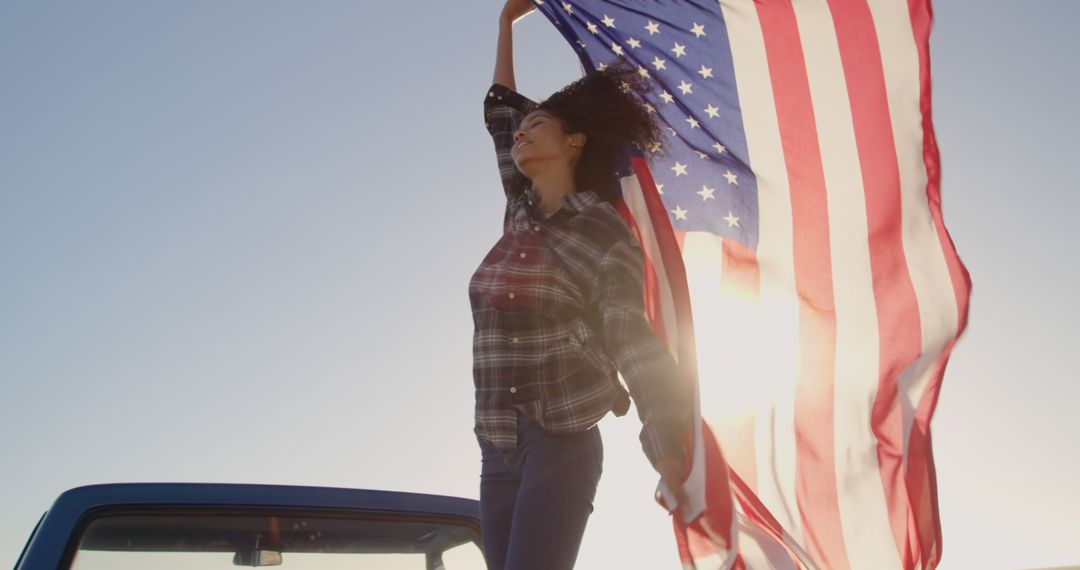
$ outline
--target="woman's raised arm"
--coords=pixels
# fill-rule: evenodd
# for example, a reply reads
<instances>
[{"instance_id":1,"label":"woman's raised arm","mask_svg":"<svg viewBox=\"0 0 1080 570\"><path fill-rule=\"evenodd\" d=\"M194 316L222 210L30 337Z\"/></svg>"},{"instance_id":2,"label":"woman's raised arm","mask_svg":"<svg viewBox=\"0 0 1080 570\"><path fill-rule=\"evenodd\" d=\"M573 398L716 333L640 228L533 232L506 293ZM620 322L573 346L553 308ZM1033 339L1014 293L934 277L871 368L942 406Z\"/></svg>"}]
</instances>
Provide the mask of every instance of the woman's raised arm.
<instances>
[{"instance_id":1,"label":"woman's raised arm","mask_svg":"<svg viewBox=\"0 0 1080 570\"><path fill-rule=\"evenodd\" d=\"M531 0L508 0L504 6L499 18L499 30L493 83L500 84L516 91L515 76L513 62L513 44L512 29L513 23L536 9Z\"/></svg>"}]
</instances>

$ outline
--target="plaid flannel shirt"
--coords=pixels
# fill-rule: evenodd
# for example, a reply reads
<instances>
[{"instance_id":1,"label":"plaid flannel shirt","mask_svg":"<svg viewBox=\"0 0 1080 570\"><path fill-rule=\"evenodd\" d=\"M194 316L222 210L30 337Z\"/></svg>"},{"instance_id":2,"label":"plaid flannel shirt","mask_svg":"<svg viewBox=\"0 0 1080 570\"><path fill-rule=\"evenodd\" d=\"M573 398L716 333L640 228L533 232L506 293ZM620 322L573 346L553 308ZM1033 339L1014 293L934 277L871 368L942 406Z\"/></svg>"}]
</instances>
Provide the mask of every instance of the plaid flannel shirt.
<instances>
[{"instance_id":1,"label":"plaid flannel shirt","mask_svg":"<svg viewBox=\"0 0 1080 570\"><path fill-rule=\"evenodd\" d=\"M558 212L544 220L536 197L510 156L514 130L537 103L497 83L489 89L484 106L486 125L494 141L499 168L507 200L503 235L473 274L469 289L475 328L473 346L476 397L475 434L507 452L517 447L517 411L528 414L552 433L573 433L590 429L609 411L624 415L630 403L615 371L622 372L643 424L640 437L644 452L652 463L662 458L684 458L683 432L690 416L690 400L673 356L655 337L643 309L643 257L635 237L615 209L588 189L565 196Z\"/></svg>"}]
</instances>

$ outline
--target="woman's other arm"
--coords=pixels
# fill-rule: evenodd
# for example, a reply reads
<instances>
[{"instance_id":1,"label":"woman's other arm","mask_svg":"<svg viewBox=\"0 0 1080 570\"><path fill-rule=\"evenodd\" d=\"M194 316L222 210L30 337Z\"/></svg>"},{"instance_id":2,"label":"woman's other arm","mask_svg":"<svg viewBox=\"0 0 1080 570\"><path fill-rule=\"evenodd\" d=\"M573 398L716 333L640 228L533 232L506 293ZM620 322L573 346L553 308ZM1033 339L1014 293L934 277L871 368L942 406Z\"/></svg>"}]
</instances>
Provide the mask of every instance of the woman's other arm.
<instances>
[{"instance_id":1,"label":"woman's other arm","mask_svg":"<svg viewBox=\"0 0 1080 570\"><path fill-rule=\"evenodd\" d=\"M530 0L510 0L504 7L499 19L500 28L493 85L487 90L484 101L484 112L486 126L494 142L499 170L506 197L510 199L519 196L526 180L518 170L511 156L511 150L513 143L513 134L526 114L530 112L536 107L536 103L516 92L513 65L512 32L513 23L534 9Z\"/></svg>"},{"instance_id":2,"label":"woman's other arm","mask_svg":"<svg viewBox=\"0 0 1080 570\"><path fill-rule=\"evenodd\" d=\"M503 85L511 89L516 90L515 76L513 62L513 40L512 29L515 22L536 9L530 0L508 0L504 6L499 17L499 31L497 44L495 68L493 78L493 83Z\"/></svg>"}]
</instances>

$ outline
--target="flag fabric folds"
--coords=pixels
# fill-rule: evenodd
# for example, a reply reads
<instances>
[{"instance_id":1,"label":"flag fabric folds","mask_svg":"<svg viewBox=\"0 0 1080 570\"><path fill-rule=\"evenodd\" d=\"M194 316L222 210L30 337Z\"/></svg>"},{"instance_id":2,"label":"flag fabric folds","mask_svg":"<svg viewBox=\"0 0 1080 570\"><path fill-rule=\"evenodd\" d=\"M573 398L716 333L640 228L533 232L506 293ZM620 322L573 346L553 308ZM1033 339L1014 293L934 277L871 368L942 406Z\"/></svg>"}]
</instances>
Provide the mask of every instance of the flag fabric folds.
<instances>
[{"instance_id":1,"label":"flag fabric folds","mask_svg":"<svg viewBox=\"0 0 1080 570\"><path fill-rule=\"evenodd\" d=\"M966 324L970 281L942 221L939 154L931 122L929 40L932 12L929 0L533 0L578 54L587 73L624 60L655 84L646 107L659 116L666 131L665 154L654 156L646 149L630 149L619 173L625 199L621 211L641 241L646 258L646 305L654 328L683 365L697 371L697 420L687 487L693 521L674 523L683 568L935 568L941 557L941 542L930 426L948 357Z\"/></svg>"}]
</instances>

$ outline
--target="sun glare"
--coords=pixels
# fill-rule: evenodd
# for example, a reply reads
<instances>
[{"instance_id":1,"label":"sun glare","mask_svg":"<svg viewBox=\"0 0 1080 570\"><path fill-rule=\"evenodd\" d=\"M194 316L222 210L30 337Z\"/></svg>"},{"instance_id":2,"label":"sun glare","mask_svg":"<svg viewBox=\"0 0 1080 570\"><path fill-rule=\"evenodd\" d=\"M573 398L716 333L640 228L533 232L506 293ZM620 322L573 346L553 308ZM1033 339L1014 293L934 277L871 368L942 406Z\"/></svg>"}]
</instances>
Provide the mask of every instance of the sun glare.
<instances>
[{"instance_id":1,"label":"sun glare","mask_svg":"<svg viewBox=\"0 0 1080 570\"><path fill-rule=\"evenodd\" d=\"M718 238L691 232L684 241L684 254L694 319L702 408L702 414L707 420L716 421L767 410L790 389L795 377L797 346L798 308L793 296L770 286L768 278L763 278L761 290L755 296L721 288L723 260L722 243ZM767 277L766 268L761 272Z\"/></svg>"}]
</instances>

